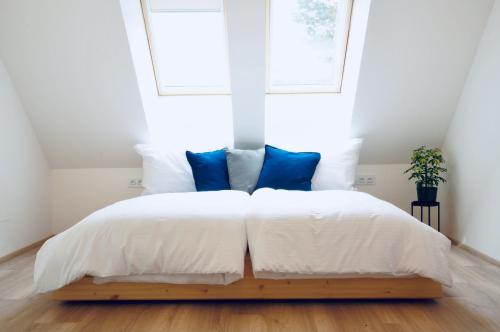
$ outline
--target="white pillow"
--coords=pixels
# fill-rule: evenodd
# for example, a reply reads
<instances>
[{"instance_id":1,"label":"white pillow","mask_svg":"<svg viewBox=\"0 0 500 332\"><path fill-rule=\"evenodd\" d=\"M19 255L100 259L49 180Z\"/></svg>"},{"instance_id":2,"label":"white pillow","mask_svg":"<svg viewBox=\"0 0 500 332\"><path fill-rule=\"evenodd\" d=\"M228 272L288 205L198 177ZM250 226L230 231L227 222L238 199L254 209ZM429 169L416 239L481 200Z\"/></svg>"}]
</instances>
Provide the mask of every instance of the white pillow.
<instances>
[{"instance_id":1,"label":"white pillow","mask_svg":"<svg viewBox=\"0 0 500 332\"><path fill-rule=\"evenodd\" d=\"M188 162L184 151L164 151L151 145L140 144L135 146L135 150L143 157L143 175L142 184L145 189L142 195L150 194L188 192L195 192L196 190L192 170Z\"/></svg>"},{"instance_id":2,"label":"white pillow","mask_svg":"<svg viewBox=\"0 0 500 332\"><path fill-rule=\"evenodd\" d=\"M354 188L355 180L356 168L359 158L359 154L362 144L362 139L353 139L349 141L341 148L331 152L321 153L321 159L317 167L314 175L312 179L312 191L327 190L351 190Z\"/></svg>"}]
</instances>

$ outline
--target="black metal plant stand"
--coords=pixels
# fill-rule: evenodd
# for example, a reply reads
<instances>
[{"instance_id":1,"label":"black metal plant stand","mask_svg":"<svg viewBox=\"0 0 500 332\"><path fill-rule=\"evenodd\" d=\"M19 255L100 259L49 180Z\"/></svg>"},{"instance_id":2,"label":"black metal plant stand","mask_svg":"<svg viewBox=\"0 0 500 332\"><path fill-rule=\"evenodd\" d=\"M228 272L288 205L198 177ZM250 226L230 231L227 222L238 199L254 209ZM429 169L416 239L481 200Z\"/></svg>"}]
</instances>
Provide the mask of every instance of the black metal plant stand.
<instances>
[{"instance_id":1,"label":"black metal plant stand","mask_svg":"<svg viewBox=\"0 0 500 332\"><path fill-rule=\"evenodd\" d=\"M423 223L423 208L427 206L428 212L428 225L431 226L431 207L436 207L437 205L438 211L438 231L440 231L440 202L427 202L413 201L411 204L411 213L413 217L414 212L414 208L415 206L420 207L420 219Z\"/></svg>"}]
</instances>

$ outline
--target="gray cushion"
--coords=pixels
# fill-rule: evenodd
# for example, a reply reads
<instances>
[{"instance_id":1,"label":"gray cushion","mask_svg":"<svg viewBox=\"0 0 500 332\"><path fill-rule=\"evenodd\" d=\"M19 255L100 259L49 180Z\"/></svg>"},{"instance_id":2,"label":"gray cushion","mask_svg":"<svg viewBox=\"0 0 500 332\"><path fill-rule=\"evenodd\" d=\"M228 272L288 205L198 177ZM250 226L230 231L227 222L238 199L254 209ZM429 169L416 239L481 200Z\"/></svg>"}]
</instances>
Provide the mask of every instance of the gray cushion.
<instances>
[{"instance_id":1,"label":"gray cushion","mask_svg":"<svg viewBox=\"0 0 500 332\"><path fill-rule=\"evenodd\" d=\"M229 178L231 189L236 190L245 191L249 193L253 192L257 183L263 163L265 151L263 147L262 149L254 150L225 149L229 175Z\"/></svg>"}]
</instances>

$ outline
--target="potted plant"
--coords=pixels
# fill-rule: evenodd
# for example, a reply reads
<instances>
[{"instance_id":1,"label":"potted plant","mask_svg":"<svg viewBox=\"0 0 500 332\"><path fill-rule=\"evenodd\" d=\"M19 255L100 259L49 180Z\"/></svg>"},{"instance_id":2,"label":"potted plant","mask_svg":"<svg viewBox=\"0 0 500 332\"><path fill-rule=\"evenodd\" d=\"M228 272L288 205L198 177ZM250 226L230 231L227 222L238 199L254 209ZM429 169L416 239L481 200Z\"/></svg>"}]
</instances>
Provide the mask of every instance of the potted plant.
<instances>
[{"instance_id":1,"label":"potted plant","mask_svg":"<svg viewBox=\"0 0 500 332\"><path fill-rule=\"evenodd\" d=\"M411 157L411 167L404 172L403 174L410 173L409 181L415 179L417 187L417 193L418 201L423 202L435 202L437 195L437 187L440 182L447 182L441 175L448 171L444 166L445 161L439 148L427 148L425 145L419 148L414 150Z\"/></svg>"}]
</instances>

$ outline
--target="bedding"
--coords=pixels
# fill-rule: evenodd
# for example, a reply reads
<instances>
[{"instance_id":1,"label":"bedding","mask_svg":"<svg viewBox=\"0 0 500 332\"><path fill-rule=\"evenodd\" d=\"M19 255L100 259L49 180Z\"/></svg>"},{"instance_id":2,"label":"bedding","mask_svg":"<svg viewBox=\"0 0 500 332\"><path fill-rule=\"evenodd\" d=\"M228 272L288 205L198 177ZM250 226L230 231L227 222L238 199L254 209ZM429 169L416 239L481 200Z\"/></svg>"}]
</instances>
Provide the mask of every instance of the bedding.
<instances>
[{"instance_id":1,"label":"bedding","mask_svg":"<svg viewBox=\"0 0 500 332\"><path fill-rule=\"evenodd\" d=\"M272 146L266 145L263 166L257 183L256 188L268 188L292 190L296 190L311 191L311 180L315 172L315 170L321 158L320 154L316 152L291 152L277 148Z\"/></svg>"},{"instance_id":2,"label":"bedding","mask_svg":"<svg viewBox=\"0 0 500 332\"><path fill-rule=\"evenodd\" d=\"M172 193L143 196L118 202L93 213L74 226L50 239L45 243L37 254L34 273L34 280L37 291L44 292L57 289L87 275L98 277L97 282L124 280L143 282L164 282L218 284L228 284L243 277L244 261L247 245L244 221L250 197L247 193L239 191L214 191L216 192Z\"/></svg>"},{"instance_id":3,"label":"bedding","mask_svg":"<svg viewBox=\"0 0 500 332\"><path fill-rule=\"evenodd\" d=\"M139 144L134 147L136 151L143 159L143 173L142 184L145 189L143 193L145 195L151 194L166 193L195 192L196 190L192 172L184 151L178 151L164 150L153 145Z\"/></svg>"},{"instance_id":4,"label":"bedding","mask_svg":"<svg viewBox=\"0 0 500 332\"><path fill-rule=\"evenodd\" d=\"M325 151L321 153L321 160L318 165L312 180L312 191L325 190L352 190L354 186L355 182L356 167L358 163L360 150L362 145L362 139L353 139L343 144L339 144L339 147L329 151Z\"/></svg>"},{"instance_id":5,"label":"bedding","mask_svg":"<svg viewBox=\"0 0 500 332\"><path fill-rule=\"evenodd\" d=\"M354 191L331 190L310 192L277 190L267 188L255 191L252 196L246 223L248 241L255 278L277 279L312 278L395 277L411 277L416 276L427 277L446 285L451 285L451 278L448 269L448 255L451 243L446 237L393 205L365 193Z\"/></svg>"},{"instance_id":6,"label":"bedding","mask_svg":"<svg viewBox=\"0 0 500 332\"><path fill-rule=\"evenodd\" d=\"M251 194L254 190L258 180L262 167L264 159L264 148L255 150L225 149L231 189L245 191Z\"/></svg>"},{"instance_id":7,"label":"bedding","mask_svg":"<svg viewBox=\"0 0 500 332\"><path fill-rule=\"evenodd\" d=\"M226 154L224 149L217 150L208 152L196 153L190 151L186 151L186 156L188 161L191 166L196 188L197 191L206 191L229 190L231 189L229 179L228 168L226 158Z\"/></svg>"}]
</instances>

